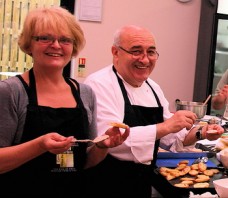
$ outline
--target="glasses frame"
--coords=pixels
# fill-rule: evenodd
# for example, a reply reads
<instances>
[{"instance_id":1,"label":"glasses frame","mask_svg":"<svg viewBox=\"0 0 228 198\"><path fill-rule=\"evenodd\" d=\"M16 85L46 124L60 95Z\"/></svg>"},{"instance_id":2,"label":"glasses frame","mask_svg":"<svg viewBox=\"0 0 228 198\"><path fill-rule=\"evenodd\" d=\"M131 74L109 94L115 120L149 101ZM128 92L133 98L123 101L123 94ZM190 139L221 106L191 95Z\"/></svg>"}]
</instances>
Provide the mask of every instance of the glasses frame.
<instances>
[{"instance_id":1,"label":"glasses frame","mask_svg":"<svg viewBox=\"0 0 228 198\"><path fill-rule=\"evenodd\" d=\"M117 46L117 47L127 53L132 55L133 57L138 58L143 58L141 57L145 56L145 53L140 54L138 55L134 55L134 53L130 51L129 51L124 48L120 46ZM152 59L157 60L159 56L159 54L155 49L155 53L157 56L156 57L154 56L147 55L149 54L147 53L146 52L146 56L151 59L154 58Z\"/></svg>"},{"instance_id":2,"label":"glasses frame","mask_svg":"<svg viewBox=\"0 0 228 198\"><path fill-rule=\"evenodd\" d=\"M41 43L50 45L54 43L57 40L60 45L65 45L63 46L74 44L75 40L67 37L61 37L57 38L53 36L46 35L43 35L39 36L32 36L32 39L36 41ZM46 38L46 40L42 40L42 38ZM64 38L65 40L65 42L64 43ZM66 42L66 41L70 41L68 42Z\"/></svg>"}]
</instances>

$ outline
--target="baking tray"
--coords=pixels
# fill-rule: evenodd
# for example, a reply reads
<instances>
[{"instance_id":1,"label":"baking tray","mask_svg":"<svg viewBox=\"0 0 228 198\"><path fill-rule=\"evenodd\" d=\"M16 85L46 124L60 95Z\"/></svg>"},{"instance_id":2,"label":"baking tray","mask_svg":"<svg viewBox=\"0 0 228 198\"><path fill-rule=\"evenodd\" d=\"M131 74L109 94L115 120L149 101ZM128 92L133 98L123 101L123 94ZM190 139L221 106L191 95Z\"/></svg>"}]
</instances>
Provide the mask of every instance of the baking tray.
<instances>
[{"instance_id":1,"label":"baking tray","mask_svg":"<svg viewBox=\"0 0 228 198\"><path fill-rule=\"evenodd\" d=\"M210 176L209 187L207 188L194 188L193 185L191 185L187 188L183 188L175 187L174 184L179 183L180 183L180 178L185 177L192 177L196 178L194 176L190 176L189 174L179 177L169 181L162 175L159 172L159 168L155 169L155 174L162 179L159 180L162 181L163 189L167 189L167 192L171 192L173 196L182 197L189 197L190 190L191 191L195 194L202 194L206 192L210 192L212 194L217 194L213 184L213 180L221 179L224 178L228 178L227 174L225 174L223 169L219 170L219 173L215 174L211 177ZM208 168L206 169L210 169L212 168ZM173 168L172 166L171 168Z\"/></svg>"}]
</instances>

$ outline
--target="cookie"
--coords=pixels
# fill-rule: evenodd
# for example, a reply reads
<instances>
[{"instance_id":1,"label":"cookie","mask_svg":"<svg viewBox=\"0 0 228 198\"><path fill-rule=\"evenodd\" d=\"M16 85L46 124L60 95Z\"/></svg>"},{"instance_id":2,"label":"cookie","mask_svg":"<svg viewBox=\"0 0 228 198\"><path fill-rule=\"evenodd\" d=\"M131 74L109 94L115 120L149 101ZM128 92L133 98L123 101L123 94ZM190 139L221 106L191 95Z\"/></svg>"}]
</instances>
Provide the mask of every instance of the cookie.
<instances>
[{"instance_id":1,"label":"cookie","mask_svg":"<svg viewBox=\"0 0 228 198\"><path fill-rule=\"evenodd\" d=\"M182 183L178 183L173 185L176 187L183 188L188 188L190 186L188 184Z\"/></svg>"},{"instance_id":2,"label":"cookie","mask_svg":"<svg viewBox=\"0 0 228 198\"><path fill-rule=\"evenodd\" d=\"M125 129L129 128L129 126L123 123L113 122L111 122L110 125L114 127L117 127Z\"/></svg>"},{"instance_id":3,"label":"cookie","mask_svg":"<svg viewBox=\"0 0 228 198\"><path fill-rule=\"evenodd\" d=\"M195 188L208 188L209 187L209 183L205 182L200 182L202 183L197 183L192 186Z\"/></svg>"}]
</instances>

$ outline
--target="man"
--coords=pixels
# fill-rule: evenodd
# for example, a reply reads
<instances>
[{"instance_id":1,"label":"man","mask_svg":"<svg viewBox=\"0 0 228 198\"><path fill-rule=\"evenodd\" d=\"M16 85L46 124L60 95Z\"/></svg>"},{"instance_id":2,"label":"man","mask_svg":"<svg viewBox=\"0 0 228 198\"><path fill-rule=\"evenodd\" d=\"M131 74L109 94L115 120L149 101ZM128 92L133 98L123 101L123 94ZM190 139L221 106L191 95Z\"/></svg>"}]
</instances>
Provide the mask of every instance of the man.
<instances>
[{"instance_id":1,"label":"man","mask_svg":"<svg viewBox=\"0 0 228 198\"><path fill-rule=\"evenodd\" d=\"M228 97L228 68L225 73L223 75L218 83L215 91L215 95L212 99L212 105L214 109L219 110L223 108L226 104L226 101Z\"/></svg>"},{"instance_id":2,"label":"man","mask_svg":"<svg viewBox=\"0 0 228 198\"><path fill-rule=\"evenodd\" d=\"M155 186L158 178L152 170L155 168L156 158L160 138L162 138L161 144L167 149L175 150L181 145L193 145L199 137L215 139L220 135L214 135L214 137L208 137L206 133L208 126L206 126L202 129L202 133L198 134L198 127L192 127L197 117L195 114L189 111L179 111L172 115L168 108L168 103L159 85L152 80L148 78L154 68L159 55L156 49L156 44L153 36L150 31L140 27L134 26L125 26L116 32L114 38L114 43L112 47L113 60L113 64L93 74L86 79L84 82L92 87L97 97L98 128L99 134L106 130L110 122L122 122L130 126L131 132L129 136L123 144L115 148L109 150L109 154L104 161L95 168L91 169L90 180L94 188L99 196L103 195L107 197L129 197L151 198L151 181ZM224 131L220 126L209 126L215 128L219 134Z\"/></svg>"}]
</instances>

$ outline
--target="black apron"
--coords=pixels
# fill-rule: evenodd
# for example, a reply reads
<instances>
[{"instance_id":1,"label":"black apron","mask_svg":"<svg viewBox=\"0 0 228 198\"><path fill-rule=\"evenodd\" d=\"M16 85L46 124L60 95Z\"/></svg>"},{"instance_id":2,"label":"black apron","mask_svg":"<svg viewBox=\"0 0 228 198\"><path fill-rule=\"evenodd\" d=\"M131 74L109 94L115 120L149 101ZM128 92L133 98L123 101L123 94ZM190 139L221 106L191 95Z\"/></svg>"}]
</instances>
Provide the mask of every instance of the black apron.
<instances>
[{"instance_id":1,"label":"black apron","mask_svg":"<svg viewBox=\"0 0 228 198\"><path fill-rule=\"evenodd\" d=\"M157 153L159 145L159 140L156 140L155 147L153 155L153 160L150 165L137 164L131 161L122 161L115 158L109 155L96 167L91 170L91 174L94 178L94 182L92 177L90 178L91 184L93 180L92 186L93 190L100 188L101 189L96 191L99 196L108 197L122 197L129 198L133 197L146 198L151 198L151 187L154 179L156 180L156 176L154 177L154 170L156 162ZM139 126L143 126L155 124L163 122L163 108L157 95L153 89L146 80L146 82L151 89L157 101L158 107L147 107L135 105L131 105L126 90L122 81L119 77L114 67L113 66L113 70L117 77L124 99L125 103L124 118L123 122L131 127Z\"/></svg>"},{"instance_id":2,"label":"black apron","mask_svg":"<svg viewBox=\"0 0 228 198\"><path fill-rule=\"evenodd\" d=\"M54 195L58 196L63 195L66 197L68 195L76 195L80 197L83 193L84 181L83 183L82 171L86 158L86 150L87 144L83 143L79 143L63 154L57 155L47 152L39 156L16 169L3 175L7 178L8 189L11 189L12 194L19 195L41 195ZM23 134L21 139L21 143L26 142L50 132L56 132L64 136L73 136L79 139L87 139L88 137L87 131L88 121L87 113L81 100L79 94L79 85L74 79L64 78L71 88L73 96L77 102L77 107L73 108L53 108L45 106L38 106L35 79L32 68L29 72L30 87L27 85L20 75L18 77L22 82L28 94L29 101ZM71 80L72 80L77 84L78 92L74 84Z\"/></svg>"}]
</instances>

